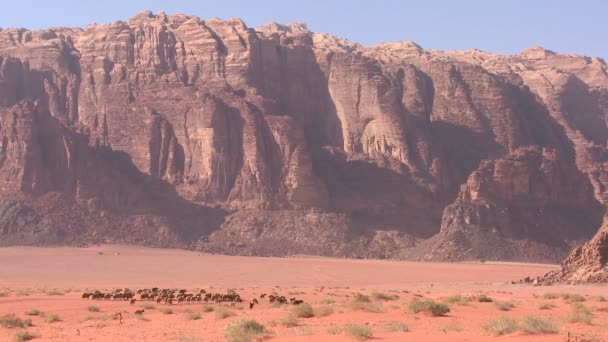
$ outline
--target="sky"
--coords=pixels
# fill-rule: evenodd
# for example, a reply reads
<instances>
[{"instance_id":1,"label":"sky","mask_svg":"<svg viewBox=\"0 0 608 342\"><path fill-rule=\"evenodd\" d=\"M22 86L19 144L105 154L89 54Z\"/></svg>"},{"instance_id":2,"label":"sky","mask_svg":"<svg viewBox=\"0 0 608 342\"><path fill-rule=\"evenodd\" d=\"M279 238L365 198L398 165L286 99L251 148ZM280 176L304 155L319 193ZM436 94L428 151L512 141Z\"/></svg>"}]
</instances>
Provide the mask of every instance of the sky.
<instances>
[{"instance_id":1,"label":"sky","mask_svg":"<svg viewBox=\"0 0 608 342\"><path fill-rule=\"evenodd\" d=\"M250 28L273 21L281 23L305 22L311 31L331 33L365 45L373 45L381 42L407 40L413 41L425 48L448 50L463 50L474 48L494 53L513 54L531 46L541 46L560 53L573 53L608 59L608 0L415 0L302 0L298 1L282 0L213 0L146 0L4 0L0 14L0 28L19 27L35 29L59 26L82 27L90 23L107 23L119 20L125 21L136 13L148 9L154 12L164 11L168 14L181 13L198 16L202 19L218 17L224 19L237 17L242 18Z\"/></svg>"}]
</instances>

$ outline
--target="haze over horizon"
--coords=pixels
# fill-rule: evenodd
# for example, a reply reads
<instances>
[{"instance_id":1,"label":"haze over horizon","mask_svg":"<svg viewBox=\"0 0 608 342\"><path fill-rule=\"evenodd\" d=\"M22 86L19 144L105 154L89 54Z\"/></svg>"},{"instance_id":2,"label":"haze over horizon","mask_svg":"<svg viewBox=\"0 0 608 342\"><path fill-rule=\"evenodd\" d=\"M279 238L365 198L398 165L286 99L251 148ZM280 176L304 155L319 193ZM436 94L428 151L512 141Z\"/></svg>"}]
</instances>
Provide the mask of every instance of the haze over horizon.
<instances>
[{"instance_id":1,"label":"haze over horizon","mask_svg":"<svg viewBox=\"0 0 608 342\"><path fill-rule=\"evenodd\" d=\"M493 53L514 54L533 46L540 46L559 53L567 53L608 58L608 47L600 43L608 31L608 23L602 18L608 9L608 2L597 0L583 0L576 3L544 0L532 2L517 0L501 3L472 0L457 4L447 1L406 2L394 0L382 1L382 6L371 6L366 1L332 2L314 0L305 2L275 1L271 0L245 1L237 0L221 2L210 1L192 2L183 0L173 1L126 1L108 0L101 2L79 2L67 0L58 0L53 2L41 1L10 2L3 7L3 15L0 19L0 28L19 27L38 29L61 26L82 27L92 23L102 24L120 20L125 21L134 14L147 10L171 14L180 13L197 16L203 19L218 17L224 19L239 17L251 28L270 22L286 23L301 22L306 23L311 31L331 33L365 45L373 45L381 42L411 40L425 48L448 50L465 50L474 48Z\"/></svg>"}]
</instances>

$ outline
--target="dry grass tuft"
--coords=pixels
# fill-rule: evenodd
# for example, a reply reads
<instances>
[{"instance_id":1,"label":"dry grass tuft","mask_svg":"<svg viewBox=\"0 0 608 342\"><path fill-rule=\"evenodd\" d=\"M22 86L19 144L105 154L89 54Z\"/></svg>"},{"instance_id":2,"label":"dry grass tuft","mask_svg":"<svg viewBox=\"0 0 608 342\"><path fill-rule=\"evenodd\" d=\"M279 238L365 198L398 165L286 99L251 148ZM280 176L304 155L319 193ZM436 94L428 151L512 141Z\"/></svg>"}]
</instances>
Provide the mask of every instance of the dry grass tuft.
<instances>
[{"instance_id":1,"label":"dry grass tuft","mask_svg":"<svg viewBox=\"0 0 608 342\"><path fill-rule=\"evenodd\" d=\"M357 340L367 340L373 337L373 332L372 328L366 325L354 324L347 324L344 328L346 335Z\"/></svg>"}]
</instances>

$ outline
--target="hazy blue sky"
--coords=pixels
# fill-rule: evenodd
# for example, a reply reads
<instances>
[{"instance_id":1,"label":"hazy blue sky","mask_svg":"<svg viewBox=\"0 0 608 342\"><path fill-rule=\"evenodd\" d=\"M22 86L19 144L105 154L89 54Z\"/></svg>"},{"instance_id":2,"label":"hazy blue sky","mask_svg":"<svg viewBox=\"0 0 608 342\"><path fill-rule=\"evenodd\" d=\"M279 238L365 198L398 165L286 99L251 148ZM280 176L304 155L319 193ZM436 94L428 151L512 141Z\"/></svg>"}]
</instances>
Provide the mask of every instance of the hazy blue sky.
<instances>
[{"instance_id":1,"label":"hazy blue sky","mask_svg":"<svg viewBox=\"0 0 608 342\"><path fill-rule=\"evenodd\" d=\"M420 0L412 1L400 0L352 1L312 0L291 1L253 0L248 1L234 0L176 0L170 1L150 0L146 1L124 0L37 0L5 0L0 13L0 27L46 28L52 26L83 26L89 23L105 23L117 20L125 20L137 12L147 9L157 12L163 10L168 13L184 13L206 18L218 17L222 18L241 17L251 28L273 20L281 23L305 22L312 31L332 33L366 45L385 41L412 40L426 48L451 49L478 48L489 52L515 53L527 47L538 45L560 52L581 54L608 58L608 0L464 0L458 1Z\"/></svg>"}]
</instances>

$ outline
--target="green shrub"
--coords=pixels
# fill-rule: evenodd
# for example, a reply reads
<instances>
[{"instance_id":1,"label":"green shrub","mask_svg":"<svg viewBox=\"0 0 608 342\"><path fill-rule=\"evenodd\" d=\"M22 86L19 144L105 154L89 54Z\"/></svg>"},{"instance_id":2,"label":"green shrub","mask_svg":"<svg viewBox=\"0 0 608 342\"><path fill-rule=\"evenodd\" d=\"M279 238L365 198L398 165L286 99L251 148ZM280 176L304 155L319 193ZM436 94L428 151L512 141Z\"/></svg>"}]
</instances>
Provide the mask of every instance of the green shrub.
<instances>
[{"instance_id":1,"label":"green shrub","mask_svg":"<svg viewBox=\"0 0 608 342\"><path fill-rule=\"evenodd\" d=\"M512 319L507 317L502 316L502 317L484 322L481 326L482 330L494 336L498 336L512 333L518 330L518 326L516 322Z\"/></svg>"},{"instance_id":2,"label":"green shrub","mask_svg":"<svg viewBox=\"0 0 608 342\"><path fill-rule=\"evenodd\" d=\"M6 328L24 328L32 325L32 323L30 319L23 320L18 317L14 314L10 313L0 317L0 326Z\"/></svg>"},{"instance_id":3,"label":"green shrub","mask_svg":"<svg viewBox=\"0 0 608 342\"><path fill-rule=\"evenodd\" d=\"M431 316L442 316L451 311L448 306L444 304L435 303L434 301L430 300L426 300L422 301L414 297L410 302L408 306L410 312L415 313L423 312Z\"/></svg>"},{"instance_id":4,"label":"green shrub","mask_svg":"<svg viewBox=\"0 0 608 342\"><path fill-rule=\"evenodd\" d=\"M314 317L314 313L313 309L311 305L307 303L303 303L294 307L291 311L294 316L298 318L309 318Z\"/></svg>"},{"instance_id":5,"label":"green shrub","mask_svg":"<svg viewBox=\"0 0 608 342\"><path fill-rule=\"evenodd\" d=\"M344 330L347 336L348 336L357 340L367 340L373 337L373 332L372 328L366 325L353 324L349 324L345 326Z\"/></svg>"},{"instance_id":6,"label":"green shrub","mask_svg":"<svg viewBox=\"0 0 608 342\"><path fill-rule=\"evenodd\" d=\"M93 312L98 312L100 311L99 307L95 306L88 306L87 309L88 311Z\"/></svg>"},{"instance_id":7,"label":"green shrub","mask_svg":"<svg viewBox=\"0 0 608 342\"><path fill-rule=\"evenodd\" d=\"M27 341L35 339L40 337L40 334L35 333L31 333L27 331L19 331L21 332L17 332L14 337L14 341L19 342L23 341Z\"/></svg>"},{"instance_id":8,"label":"green shrub","mask_svg":"<svg viewBox=\"0 0 608 342\"><path fill-rule=\"evenodd\" d=\"M499 301L495 302L495 305L499 310L504 311L508 311L515 307L514 303L506 301L504 302L497 302Z\"/></svg>"},{"instance_id":9,"label":"green shrub","mask_svg":"<svg viewBox=\"0 0 608 342\"><path fill-rule=\"evenodd\" d=\"M384 327L384 331L387 332L408 332L409 328L406 324L401 322L400 322L395 321L387 323Z\"/></svg>"},{"instance_id":10,"label":"green shrub","mask_svg":"<svg viewBox=\"0 0 608 342\"><path fill-rule=\"evenodd\" d=\"M591 311L581 303L576 303L572 305L571 311L566 318L567 322L574 323L579 323L592 324L592 319L593 317Z\"/></svg>"},{"instance_id":11,"label":"green shrub","mask_svg":"<svg viewBox=\"0 0 608 342\"><path fill-rule=\"evenodd\" d=\"M523 332L530 334L554 334L558 332L557 328L552 322L546 321L541 318L532 316L529 316L524 318L520 325L519 329Z\"/></svg>"},{"instance_id":12,"label":"green shrub","mask_svg":"<svg viewBox=\"0 0 608 342\"><path fill-rule=\"evenodd\" d=\"M252 319L239 319L229 323L224 329L224 333L227 338L228 342L248 342L269 335L266 329L263 325Z\"/></svg>"}]
</instances>

